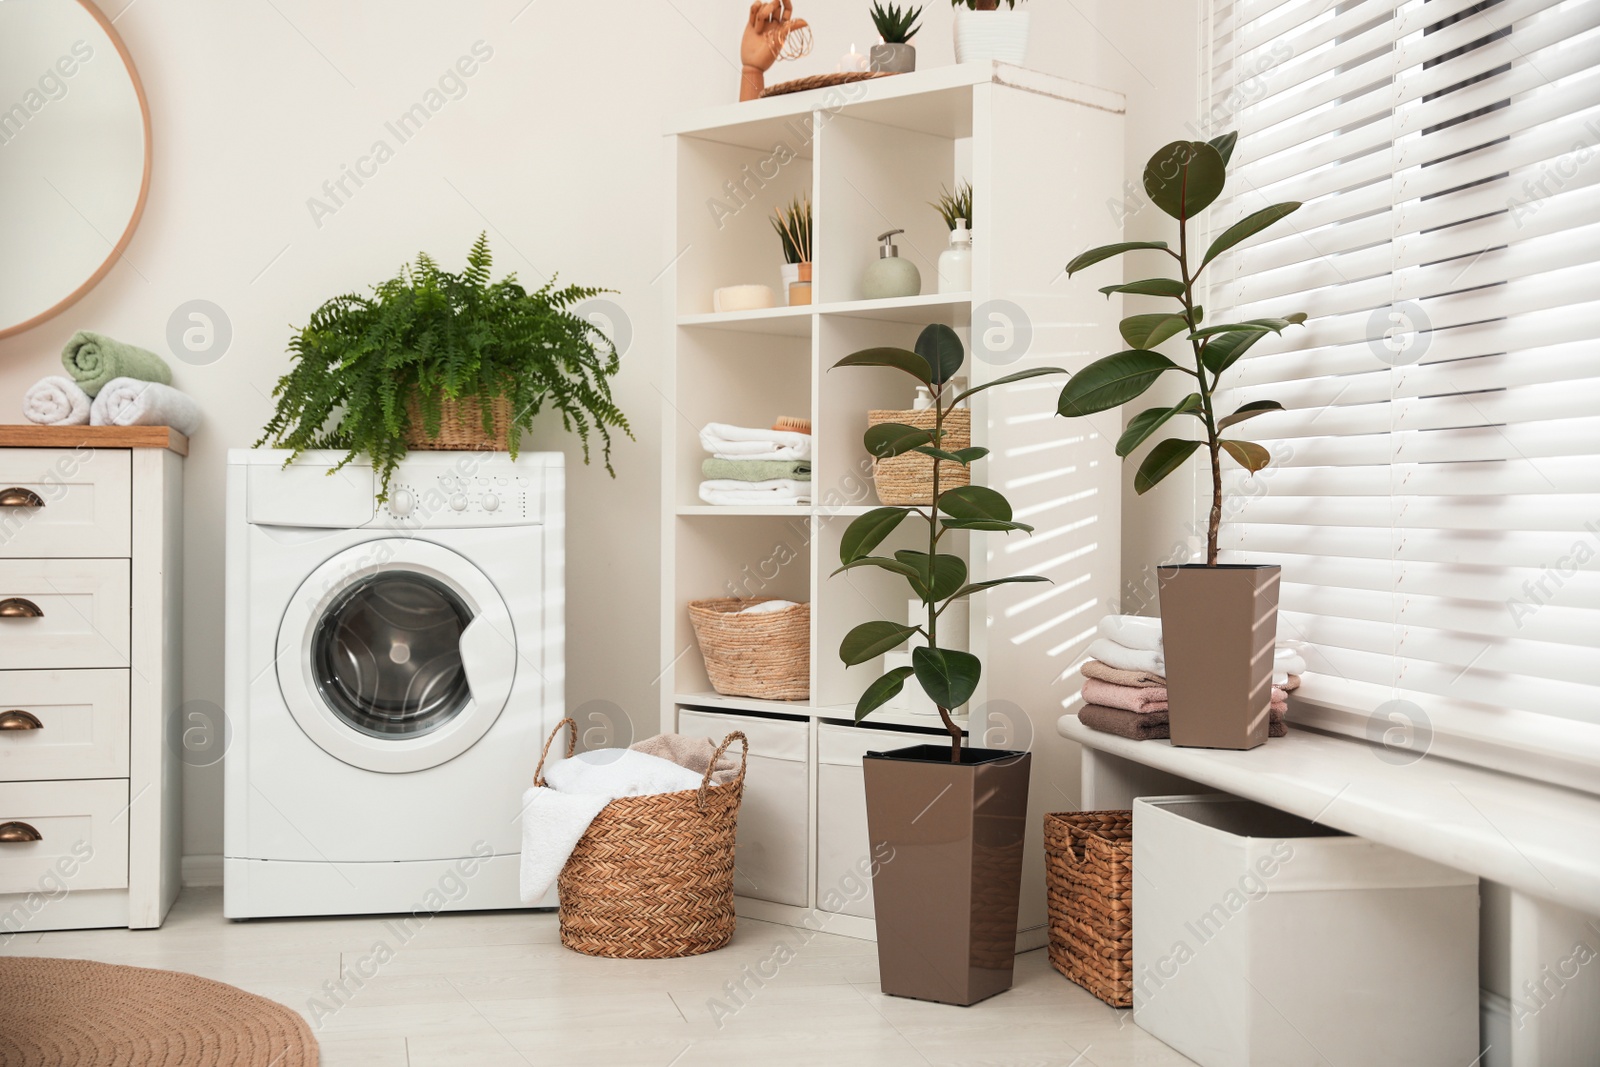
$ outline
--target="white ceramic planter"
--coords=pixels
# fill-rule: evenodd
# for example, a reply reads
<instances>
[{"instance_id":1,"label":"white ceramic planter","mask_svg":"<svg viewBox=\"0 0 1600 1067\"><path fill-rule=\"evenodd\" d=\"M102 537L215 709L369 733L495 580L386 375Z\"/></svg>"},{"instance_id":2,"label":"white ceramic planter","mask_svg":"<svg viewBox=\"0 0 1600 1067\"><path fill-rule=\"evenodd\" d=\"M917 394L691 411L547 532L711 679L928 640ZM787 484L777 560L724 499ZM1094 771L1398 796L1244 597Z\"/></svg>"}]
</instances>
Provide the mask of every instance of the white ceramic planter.
<instances>
[{"instance_id":1,"label":"white ceramic planter","mask_svg":"<svg viewBox=\"0 0 1600 1067\"><path fill-rule=\"evenodd\" d=\"M789 303L790 286L799 280L800 264L784 262L781 266L781 288L780 293L786 305Z\"/></svg>"},{"instance_id":2,"label":"white ceramic planter","mask_svg":"<svg viewBox=\"0 0 1600 1067\"><path fill-rule=\"evenodd\" d=\"M954 35L955 54L958 63L997 61L1020 65L1025 61L1030 27L1030 12L1017 8L1004 8L988 11L976 11L960 6L955 10Z\"/></svg>"}]
</instances>

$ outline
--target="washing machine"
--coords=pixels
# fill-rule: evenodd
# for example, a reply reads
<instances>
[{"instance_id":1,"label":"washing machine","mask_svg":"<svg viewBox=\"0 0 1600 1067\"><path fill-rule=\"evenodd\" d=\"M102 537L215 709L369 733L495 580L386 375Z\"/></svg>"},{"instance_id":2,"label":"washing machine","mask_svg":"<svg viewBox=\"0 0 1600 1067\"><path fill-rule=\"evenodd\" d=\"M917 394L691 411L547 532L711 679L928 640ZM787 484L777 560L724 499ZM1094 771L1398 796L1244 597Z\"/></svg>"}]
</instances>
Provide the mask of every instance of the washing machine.
<instances>
[{"instance_id":1,"label":"washing machine","mask_svg":"<svg viewBox=\"0 0 1600 1067\"><path fill-rule=\"evenodd\" d=\"M224 915L233 918L483 910L519 907L520 801L563 700L563 456L543 453L412 452L393 475L386 505L377 504L377 475L360 461L338 469L341 452L310 452L286 467L287 452L235 449L229 453L227 500Z\"/></svg>"}]
</instances>

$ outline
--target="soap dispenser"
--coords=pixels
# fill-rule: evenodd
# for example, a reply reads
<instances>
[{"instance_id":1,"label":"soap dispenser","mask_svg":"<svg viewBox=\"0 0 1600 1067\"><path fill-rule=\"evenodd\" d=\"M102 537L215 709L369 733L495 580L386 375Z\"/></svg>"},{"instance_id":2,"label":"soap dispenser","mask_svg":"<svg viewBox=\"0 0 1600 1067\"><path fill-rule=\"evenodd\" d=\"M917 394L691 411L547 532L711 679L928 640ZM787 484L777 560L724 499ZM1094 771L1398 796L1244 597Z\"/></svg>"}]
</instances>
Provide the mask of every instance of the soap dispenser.
<instances>
[{"instance_id":1,"label":"soap dispenser","mask_svg":"<svg viewBox=\"0 0 1600 1067\"><path fill-rule=\"evenodd\" d=\"M972 276L972 236L965 219L957 218L950 237L950 248L941 254L938 263L938 293L963 293L971 290Z\"/></svg>"},{"instance_id":2,"label":"soap dispenser","mask_svg":"<svg viewBox=\"0 0 1600 1067\"><path fill-rule=\"evenodd\" d=\"M862 297L869 300L908 297L920 295L921 289L920 273L916 266L898 255L898 249L891 239L896 235L903 233L903 229L894 229L879 235L877 239L881 242L879 259L870 264L863 277L862 284Z\"/></svg>"}]
</instances>

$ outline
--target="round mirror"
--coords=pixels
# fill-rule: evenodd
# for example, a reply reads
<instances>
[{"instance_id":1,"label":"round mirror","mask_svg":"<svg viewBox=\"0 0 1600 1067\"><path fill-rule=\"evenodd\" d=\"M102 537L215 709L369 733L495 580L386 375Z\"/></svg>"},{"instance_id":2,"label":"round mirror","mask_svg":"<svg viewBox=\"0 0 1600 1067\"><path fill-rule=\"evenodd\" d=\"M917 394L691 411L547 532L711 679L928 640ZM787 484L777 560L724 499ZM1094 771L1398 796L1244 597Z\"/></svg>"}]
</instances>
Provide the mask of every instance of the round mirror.
<instances>
[{"instance_id":1,"label":"round mirror","mask_svg":"<svg viewBox=\"0 0 1600 1067\"><path fill-rule=\"evenodd\" d=\"M5 0L0 3L0 250L0 338L29 328L69 307L108 272L129 241L145 203L150 169L150 125L143 89L123 43L106 17L89 0Z\"/></svg>"}]
</instances>

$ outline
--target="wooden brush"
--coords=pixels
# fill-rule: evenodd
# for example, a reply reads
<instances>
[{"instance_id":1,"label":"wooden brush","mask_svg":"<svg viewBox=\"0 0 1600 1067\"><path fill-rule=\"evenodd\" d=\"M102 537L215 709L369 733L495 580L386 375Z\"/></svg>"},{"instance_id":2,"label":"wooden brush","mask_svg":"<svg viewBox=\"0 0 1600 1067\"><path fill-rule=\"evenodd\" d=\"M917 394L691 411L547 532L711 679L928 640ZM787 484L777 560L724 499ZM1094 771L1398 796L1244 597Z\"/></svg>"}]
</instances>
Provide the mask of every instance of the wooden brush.
<instances>
[{"instance_id":1,"label":"wooden brush","mask_svg":"<svg viewBox=\"0 0 1600 1067\"><path fill-rule=\"evenodd\" d=\"M811 431L811 423L809 419L785 416L777 419L772 429L778 431L801 433L809 435Z\"/></svg>"}]
</instances>

